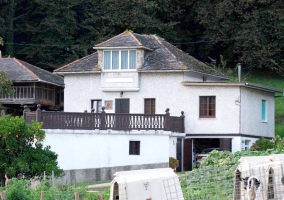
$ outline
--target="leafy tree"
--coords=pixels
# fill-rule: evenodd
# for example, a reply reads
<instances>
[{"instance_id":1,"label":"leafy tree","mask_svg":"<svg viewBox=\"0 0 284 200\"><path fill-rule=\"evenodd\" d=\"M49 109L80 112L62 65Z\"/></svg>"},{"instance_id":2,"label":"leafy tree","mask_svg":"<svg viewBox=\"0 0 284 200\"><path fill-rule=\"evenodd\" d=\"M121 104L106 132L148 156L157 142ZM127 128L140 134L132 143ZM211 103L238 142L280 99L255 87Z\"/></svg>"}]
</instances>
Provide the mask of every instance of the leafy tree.
<instances>
[{"instance_id":1,"label":"leafy tree","mask_svg":"<svg viewBox=\"0 0 284 200\"><path fill-rule=\"evenodd\" d=\"M23 117L15 117L7 115L0 119L0 174L4 175L6 171L7 172L14 176L24 172L25 176L32 177L36 175L42 175L45 170L46 175L50 175L53 171L56 176L60 176L64 171L57 166L57 154L51 151L49 146L43 147L42 142L45 137L45 132L41 128L42 124L39 122L34 122L31 124L26 123Z\"/></svg>"},{"instance_id":2,"label":"leafy tree","mask_svg":"<svg viewBox=\"0 0 284 200\"><path fill-rule=\"evenodd\" d=\"M12 87L13 86L11 81L8 78L7 74L4 72L0 70L0 93L6 94L7 95L11 95L14 91Z\"/></svg>"},{"instance_id":3,"label":"leafy tree","mask_svg":"<svg viewBox=\"0 0 284 200\"><path fill-rule=\"evenodd\" d=\"M203 31L199 36L199 40L204 42L199 44L196 46L199 50L199 54L204 58L210 55L213 57L218 58L219 55L223 55L233 66L238 62L242 62L246 66L252 68L267 68L278 72L284 76L284 72L282 67L284 59L281 49L284 47L284 38L283 34L284 28L284 15L282 11L284 7L284 2L279 0L246 1L246 0L237 1L225 0L220 1L212 0L202 0L200 1L195 1L195 6L196 22Z\"/></svg>"},{"instance_id":4,"label":"leafy tree","mask_svg":"<svg viewBox=\"0 0 284 200\"><path fill-rule=\"evenodd\" d=\"M0 37L0 45L4 46L2 45L4 45L3 39L4 38Z\"/></svg>"}]
</instances>

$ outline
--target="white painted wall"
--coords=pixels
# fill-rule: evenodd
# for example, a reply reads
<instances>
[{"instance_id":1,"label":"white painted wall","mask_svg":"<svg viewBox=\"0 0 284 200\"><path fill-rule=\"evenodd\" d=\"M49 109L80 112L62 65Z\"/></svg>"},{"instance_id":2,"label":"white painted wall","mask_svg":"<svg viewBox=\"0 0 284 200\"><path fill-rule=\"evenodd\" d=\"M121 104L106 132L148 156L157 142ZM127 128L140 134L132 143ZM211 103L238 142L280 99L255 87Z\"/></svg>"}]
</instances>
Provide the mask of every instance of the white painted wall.
<instances>
[{"instance_id":1,"label":"white painted wall","mask_svg":"<svg viewBox=\"0 0 284 200\"><path fill-rule=\"evenodd\" d=\"M177 154L176 150L177 146L176 147L177 142L177 138L175 137L170 137L169 140L169 157L173 157L176 158L176 152Z\"/></svg>"},{"instance_id":2,"label":"white painted wall","mask_svg":"<svg viewBox=\"0 0 284 200\"><path fill-rule=\"evenodd\" d=\"M233 153L238 151L245 150L246 150L246 146L249 150L250 148L255 141L259 139L258 138L248 137L236 136L238 137L233 137L232 140L232 151ZM246 144L246 140L247 142L249 144Z\"/></svg>"},{"instance_id":3,"label":"white painted wall","mask_svg":"<svg viewBox=\"0 0 284 200\"><path fill-rule=\"evenodd\" d=\"M152 164L159 163L167 163L169 159L169 151L165 151L166 149L170 149L169 144L169 138L170 132L162 131L130 131L132 132L117 131L81 130L66 130L46 129L46 138L43 145L50 145L52 150L58 154L58 163L59 167L65 170L78 169L86 169L133 165ZM134 141L140 141L140 155L129 155L129 140Z\"/></svg>"},{"instance_id":4,"label":"white painted wall","mask_svg":"<svg viewBox=\"0 0 284 200\"><path fill-rule=\"evenodd\" d=\"M113 110L106 110L107 113L114 113L115 107L115 99L125 98L130 99L130 113L144 113L144 98L156 98L156 114L164 114L166 108L170 108L170 114L173 116L180 116L183 110L185 114L185 132L188 134L194 134L198 135L207 134L217 134L211 137L218 137L218 134L226 134L224 135L237 134L274 137L274 94L265 92L259 90L229 86L185 86L181 84L186 79L183 72L171 73L165 72L163 73L139 73L139 91L133 92L124 91L123 96L120 98L120 92L103 92L101 89L101 74L69 74L65 75L65 104L64 109L68 112L82 112L85 110L91 111L91 99L101 99L104 106L104 101L109 100L113 101ZM208 95L216 96L216 118L199 118L199 96L210 96ZM268 108L268 121L264 123L261 120L261 99L266 99ZM233 137L232 144L233 152L241 150L242 144L238 137ZM175 155L175 148L170 146L171 156ZM172 143L171 139L168 143Z\"/></svg>"},{"instance_id":5,"label":"white painted wall","mask_svg":"<svg viewBox=\"0 0 284 200\"><path fill-rule=\"evenodd\" d=\"M267 137L274 137L275 115L275 106L274 93L265 92L263 91L246 88L242 88L241 91L241 133L247 135L257 135ZM267 101L267 122L262 122L261 118L262 114L262 99Z\"/></svg>"}]
</instances>

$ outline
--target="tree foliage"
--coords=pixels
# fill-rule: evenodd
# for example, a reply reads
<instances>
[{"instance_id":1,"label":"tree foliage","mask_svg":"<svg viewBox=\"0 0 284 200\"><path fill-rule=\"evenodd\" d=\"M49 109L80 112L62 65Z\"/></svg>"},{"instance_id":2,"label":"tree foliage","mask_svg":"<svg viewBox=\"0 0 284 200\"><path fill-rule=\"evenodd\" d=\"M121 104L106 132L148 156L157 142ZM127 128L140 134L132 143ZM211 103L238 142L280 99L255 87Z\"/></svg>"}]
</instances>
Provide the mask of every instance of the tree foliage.
<instances>
[{"instance_id":1,"label":"tree foliage","mask_svg":"<svg viewBox=\"0 0 284 200\"><path fill-rule=\"evenodd\" d=\"M41 175L45 172L48 176L54 171L55 175L58 176L63 172L57 165L57 154L51 151L49 146L44 147L42 142L45 137L45 132L41 128L42 124L39 122L34 122L31 124L26 123L23 117L15 117L7 115L0 119L0 174L4 175L6 171L7 172L14 176L19 175L17 174L22 173L28 177L32 177L36 175Z\"/></svg>"},{"instance_id":2,"label":"tree foliage","mask_svg":"<svg viewBox=\"0 0 284 200\"><path fill-rule=\"evenodd\" d=\"M14 91L12 86L13 86L12 82L8 79L8 77L6 73L0 70L0 93L2 93L7 95L11 95Z\"/></svg>"},{"instance_id":3,"label":"tree foliage","mask_svg":"<svg viewBox=\"0 0 284 200\"><path fill-rule=\"evenodd\" d=\"M72 0L32 0L28 1L20 0L0 0L0 35L5 38L5 46L1 48L6 56L10 55L44 68L54 69L88 54L93 51L92 47L96 44L116 35L128 29L140 34L156 34L203 61L208 62L208 56L218 60L221 54L232 68L240 61L246 68L266 68L284 75L283 67L284 59L282 52L284 45L284 12L284 2L280 0L242 0L238 1L224 0L199 0L185 1L163 0L84 0L80 1Z\"/></svg>"}]
</instances>

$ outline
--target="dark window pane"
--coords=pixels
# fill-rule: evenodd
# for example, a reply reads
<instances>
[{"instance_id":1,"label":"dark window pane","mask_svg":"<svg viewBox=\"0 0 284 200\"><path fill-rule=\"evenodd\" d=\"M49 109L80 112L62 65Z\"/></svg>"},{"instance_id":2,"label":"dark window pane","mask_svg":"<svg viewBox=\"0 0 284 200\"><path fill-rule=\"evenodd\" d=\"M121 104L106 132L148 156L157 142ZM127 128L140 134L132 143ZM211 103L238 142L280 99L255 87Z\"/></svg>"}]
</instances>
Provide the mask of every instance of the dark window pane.
<instances>
[{"instance_id":1,"label":"dark window pane","mask_svg":"<svg viewBox=\"0 0 284 200\"><path fill-rule=\"evenodd\" d=\"M210 118L215 117L215 113L216 111L215 109L216 105L215 100L216 102L216 97L214 96L202 96L204 97L200 97L200 101L199 112L201 114L199 114L201 118Z\"/></svg>"}]
</instances>

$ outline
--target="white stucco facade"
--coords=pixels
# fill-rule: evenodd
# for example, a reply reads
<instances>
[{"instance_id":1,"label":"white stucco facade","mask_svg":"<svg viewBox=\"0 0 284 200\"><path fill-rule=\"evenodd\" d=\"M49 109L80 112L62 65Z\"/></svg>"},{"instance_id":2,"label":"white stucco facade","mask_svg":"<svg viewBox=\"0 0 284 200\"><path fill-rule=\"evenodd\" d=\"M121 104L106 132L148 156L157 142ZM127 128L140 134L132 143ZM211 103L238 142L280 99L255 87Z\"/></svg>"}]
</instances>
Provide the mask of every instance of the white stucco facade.
<instances>
[{"instance_id":1,"label":"white stucco facade","mask_svg":"<svg viewBox=\"0 0 284 200\"><path fill-rule=\"evenodd\" d=\"M44 142L45 146L51 146L51 150L55 152L58 156L58 166L65 171L65 176L61 177L58 181L67 182L74 184L81 180L85 180L85 182L89 182L101 180L110 180L113 178L113 174L118 171L142 169L161 168L168 167L169 158L170 156L175 157L177 140L175 134L168 131L132 131L128 132L124 131L106 130L72 130L50 129L45 129L46 135ZM140 150L139 155L130 155L129 151L130 145L130 141L140 141Z\"/></svg>"},{"instance_id":2,"label":"white stucco facade","mask_svg":"<svg viewBox=\"0 0 284 200\"><path fill-rule=\"evenodd\" d=\"M170 114L173 116L180 116L183 110L185 114L185 132L188 134L242 134L256 136L262 136L273 137L274 133L274 93L234 86L187 86L181 84L188 76L185 77L183 73L141 73L139 77L140 81L139 90L130 92L121 90L123 94L122 98L119 91L108 92L102 91L101 84L101 74L71 74L65 75L65 100L64 111L69 112L82 112L86 109L89 113L91 109L91 100L102 100L102 106L106 100L115 102L116 99L130 99L130 113L144 113L144 99L151 98L155 99L157 114L164 114L166 108L170 108ZM216 118L199 118L199 96L216 96ZM263 123L261 120L261 99L267 100L267 105L268 111L267 122ZM113 109L104 110L108 113L114 113L115 107L113 102ZM117 83L118 87L122 83Z\"/></svg>"},{"instance_id":3,"label":"white stucco facade","mask_svg":"<svg viewBox=\"0 0 284 200\"><path fill-rule=\"evenodd\" d=\"M169 158L170 152L164 150L169 148L169 142L170 132L162 131L135 131L127 132L123 131L79 130L67 130L50 129L45 130L46 136L44 144L51 146L51 150L58 154L58 163L61 168L65 170L92 168L97 168L119 166L125 166L161 163L167 163ZM129 155L129 141L140 141L140 155Z\"/></svg>"},{"instance_id":4,"label":"white stucco facade","mask_svg":"<svg viewBox=\"0 0 284 200\"><path fill-rule=\"evenodd\" d=\"M108 148L104 147L98 152L92 153L91 157L105 158L105 162L101 163L101 167L105 166L140 164L140 158L144 163L151 163L152 161L157 163L166 161L170 157L177 157L177 138L186 135L186 139L215 139L220 140L218 145L223 145L223 149L227 149L233 152L249 149L252 144L260 137L265 137L270 138L274 137L274 92L260 87L249 87L245 84L217 83L218 79L210 76L205 78L201 74L186 72L166 72L137 73L137 72L96 73L82 74L65 74L64 109L65 112L83 112L84 110L91 111L91 104L92 100L101 100L103 106L105 106L105 102L113 102L111 109L105 109L105 113L115 113L115 101L118 99L129 99L129 113L144 113L144 103L145 99L155 99L155 114L164 114L166 109L169 108L171 116L180 116L182 111L184 111L185 121L185 133L165 138L165 136L162 143L153 135L140 135L138 138L151 142L151 144L157 144L161 150L156 152L159 155L166 151L168 152L161 157L157 157L150 151L146 151L145 155L151 155L151 158L141 156L139 159L126 156L125 162L119 163L120 160L115 157L108 158L105 153L110 155L118 153L119 157L123 156L123 152L127 152L123 144L133 136L127 135L115 135L114 137L102 136L98 136L100 143L106 142ZM200 118L199 115L200 110L199 105L201 96L215 96L215 117L211 118ZM266 100L267 117L266 121L261 120L262 112L262 100ZM193 158L193 146L189 147L180 147L188 152L181 152L185 155L192 155L189 160ZM121 144L116 144L119 149L116 153L111 141L112 139L115 144L118 140ZM86 143L74 140L69 142L74 145ZM92 146L88 141L85 146L90 150ZM67 136L62 135L61 141L65 140ZM92 167L89 162L86 166ZM163 143L167 140L167 144ZM60 140L57 145L60 145Z\"/></svg>"}]
</instances>

